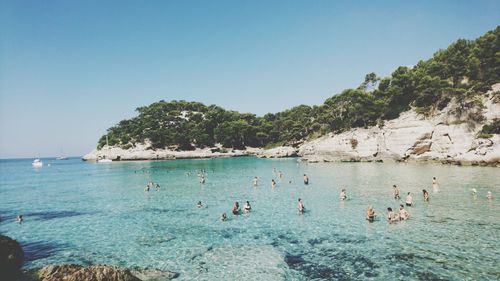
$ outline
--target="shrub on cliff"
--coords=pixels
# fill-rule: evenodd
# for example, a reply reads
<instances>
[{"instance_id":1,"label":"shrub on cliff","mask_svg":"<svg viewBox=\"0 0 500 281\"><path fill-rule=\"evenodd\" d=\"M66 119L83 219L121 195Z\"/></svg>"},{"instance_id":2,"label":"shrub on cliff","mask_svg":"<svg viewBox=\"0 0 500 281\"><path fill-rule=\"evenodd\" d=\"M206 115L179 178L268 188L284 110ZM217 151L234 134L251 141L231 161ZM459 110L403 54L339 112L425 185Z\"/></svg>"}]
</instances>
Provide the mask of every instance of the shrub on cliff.
<instances>
[{"instance_id":1,"label":"shrub on cliff","mask_svg":"<svg viewBox=\"0 0 500 281\"><path fill-rule=\"evenodd\" d=\"M493 134L500 134L500 120L499 118L495 118L492 123L484 125L478 136L480 138L489 138L493 136Z\"/></svg>"}]
</instances>

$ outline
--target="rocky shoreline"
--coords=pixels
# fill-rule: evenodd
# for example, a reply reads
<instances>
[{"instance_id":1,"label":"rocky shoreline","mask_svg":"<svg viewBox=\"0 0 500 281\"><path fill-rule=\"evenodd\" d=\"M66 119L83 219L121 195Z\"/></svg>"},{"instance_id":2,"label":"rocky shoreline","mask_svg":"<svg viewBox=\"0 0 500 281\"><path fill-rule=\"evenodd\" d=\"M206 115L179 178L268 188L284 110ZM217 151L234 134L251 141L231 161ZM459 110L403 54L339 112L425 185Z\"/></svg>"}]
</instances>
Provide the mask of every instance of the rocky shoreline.
<instances>
[{"instance_id":1,"label":"rocky shoreline","mask_svg":"<svg viewBox=\"0 0 500 281\"><path fill-rule=\"evenodd\" d=\"M500 119L500 104L498 100L498 91L500 91L500 83L492 85L492 90L485 94L479 102L480 106L467 107L454 100L441 110L436 110L428 116L418 113L414 110L410 110L401 114L398 118L386 121L380 125L367 128L355 128L339 134L331 133L314 140L306 142L296 147L283 146L270 149L250 148L243 150L227 149L220 146L190 151L177 151L165 149L150 149L150 144L137 144L132 148L126 150L118 147L110 147L106 146L99 150L94 150L81 159L90 161L105 158L117 161L152 160L193 159L228 157L253 156L267 158L300 157L302 161L315 162L433 162L446 164L469 165L500 166L500 135L495 134L488 138L478 138L483 125Z\"/></svg>"},{"instance_id":2,"label":"rocky shoreline","mask_svg":"<svg viewBox=\"0 0 500 281\"><path fill-rule=\"evenodd\" d=\"M0 279L14 281L79 281L83 280L92 281L162 281L174 279L178 277L179 273L150 268L121 268L109 265L94 265L85 267L80 265L72 264L50 265L44 267L40 269L21 270L24 260L24 253L19 243L15 240L6 236L0 235Z\"/></svg>"},{"instance_id":3,"label":"rocky shoreline","mask_svg":"<svg viewBox=\"0 0 500 281\"><path fill-rule=\"evenodd\" d=\"M147 268L124 268L108 265L102 265L84 266L73 264L61 264L59 265L49 265L39 269L26 270L13 277L12 280L23 281L58 281L62 280L67 281L79 281L83 280L94 281L165 281L177 278L180 274L173 272Z\"/></svg>"}]
</instances>

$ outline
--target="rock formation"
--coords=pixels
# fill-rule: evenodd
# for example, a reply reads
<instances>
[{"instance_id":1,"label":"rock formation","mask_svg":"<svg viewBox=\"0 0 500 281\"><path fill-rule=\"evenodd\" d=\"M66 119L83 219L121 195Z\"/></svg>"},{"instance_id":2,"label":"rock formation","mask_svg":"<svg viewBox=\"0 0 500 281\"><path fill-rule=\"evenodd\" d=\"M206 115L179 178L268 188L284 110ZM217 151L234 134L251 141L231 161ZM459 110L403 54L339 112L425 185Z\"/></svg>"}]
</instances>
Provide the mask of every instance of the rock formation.
<instances>
[{"instance_id":1,"label":"rock formation","mask_svg":"<svg viewBox=\"0 0 500 281\"><path fill-rule=\"evenodd\" d=\"M11 276L16 275L20 268L22 267L24 259L24 253L21 247L18 242L6 236L0 235L0 276Z\"/></svg>"},{"instance_id":2,"label":"rock formation","mask_svg":"<svg viewBox=\"0 0 500 281\"><path fill-rule=\"evenodd\" d=\"M478 134L484 124L491 122L495 119L500 118L500 104L494 102L492 92L500 90L500 84L496 84L491 92L482 99L481 106L463 109L461 105L455 101L450 102L447 107L428 116L418 114L414 109L401 114L399 118L387 121L381 126L376 126L368 128L357 128L338 134L331 134L306 143L299 148L299 155L310 162L325 161L383 161L387 160L404 161L435 161L445 163L480 165L500 165L500 138L498 134L486 139L478 138Z\"/></svg>"},{"instance_id":3,"label":"rock formation","mask_svg":"<svg viewBox=\"0 0 500 281\"><path fill-rule=\"evenodd\" d=\"M122 269L111 266L99 265L87 267L83 267L78 265L69 264L65 265L50 265L43 268L38 272L39 281L83 281L81 280L90 281L142 281L135 276L127 269Z\"/></svg>"}]
</instances>

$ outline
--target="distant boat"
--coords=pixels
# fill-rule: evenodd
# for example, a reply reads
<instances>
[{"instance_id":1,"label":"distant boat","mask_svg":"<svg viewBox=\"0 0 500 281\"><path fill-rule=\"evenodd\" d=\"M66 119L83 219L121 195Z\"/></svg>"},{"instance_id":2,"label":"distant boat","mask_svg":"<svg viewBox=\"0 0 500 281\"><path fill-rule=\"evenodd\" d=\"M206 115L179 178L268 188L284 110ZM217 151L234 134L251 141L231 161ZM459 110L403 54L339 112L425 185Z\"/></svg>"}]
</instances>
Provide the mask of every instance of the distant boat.
<instances>
[{"instance_id":1,"label":"distant boat","mask_svg":"<svg viewBox=\"0 0 500 281\"><path fill-rule=\"evenodd\" d=\"M65 156L62 155L64 155L62 151L62 149L61 147L60 154L59 154L60 156L55 159L58 160L67 160L69 159Z\"/></svg>"},{"instance_id":2,"label":"distant boat","mask_svg":"<svg viewBox=\"0 0 500 281\"><path fill-rule=\"evenodd\" d=\"M39 159L35 159L32 163L32 166L36 168L42 167L43 166L43 162Z\"/></svg>"},{"instance_id":3,"label":"distant boat","mask_svg":"<svg viewBox=\"0 0 500 281\"><path fill-rule=\"evenodd\" d=\"M97 163L110 163L113 161L110 159L105 158L105 155L104 158L100 159L97 160ZM106 146L108 150L109 148L108 137L106 134Z\"/></svg>"}]
</instances>

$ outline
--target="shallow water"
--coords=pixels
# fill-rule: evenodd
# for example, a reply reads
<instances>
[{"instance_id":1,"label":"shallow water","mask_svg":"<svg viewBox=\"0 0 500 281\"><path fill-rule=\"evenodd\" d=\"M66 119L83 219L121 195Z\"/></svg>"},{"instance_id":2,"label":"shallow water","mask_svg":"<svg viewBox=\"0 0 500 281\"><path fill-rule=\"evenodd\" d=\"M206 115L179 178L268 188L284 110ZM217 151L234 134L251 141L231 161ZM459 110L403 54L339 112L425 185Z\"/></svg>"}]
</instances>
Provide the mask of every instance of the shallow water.
<instances>
[{"instance_id":1,"label":"shallow water","mask_svg":"<svg viewBox=\"0 0 500 281\"><path fill-rule=\"evenodd\" d=\"M295 159L274 160L251 158L229 158L223 159L162 161L158 162L125 162L98 164L72 159L66 161L44 160L52 165L33 170L29 160L0 160L0 233L21 241L27 257L26 269L56 263L76 263L85 265L103 263L126 267L151 267L178 272L180 280L346 280L499 280L500 273L500 169L484 167L465 167L423 164L353 163L300 163ZM385 219L386 207L398 207L399 202L392 198L392 184L399 184L403 195L410 190L414 195L416 206L409 208L411 220L390 224ZM241 208L248 199L254 208L250 214L234 216L230 212L234 201L239 201ZM363 218L368 204L373 204L379 219L371 224ZM149 180L160 183L161 191L144 192L144 187ZM308 211L303 215L297 214L296 203L300 196ZM207 171L207 183L199 184L196 174L201 168ZM340 188L346 188L350 199L343 203L338 199ZM431 192L430 203L423 203L421 191L424 187ZM433 175L439 180L440 191L433 194L431 184ZM25 220L21 225L14 222L16 214L24 214ZM303 173L309 174L311 182L307 187L302 182ZM252 176L260 176L260 186L252 187ZM491 201L486 200L486 193L490 189L497 198ZM218 221L222 212L228 212L228 222ZM273 167L283 172L283 180L273 174ZM194 207L199 199L207 206L202 209ZM279 185L274 189L269 186L273 177ZM471 187L479 190L476 198L470 194Z\"/></svg>"}]
</instances>

